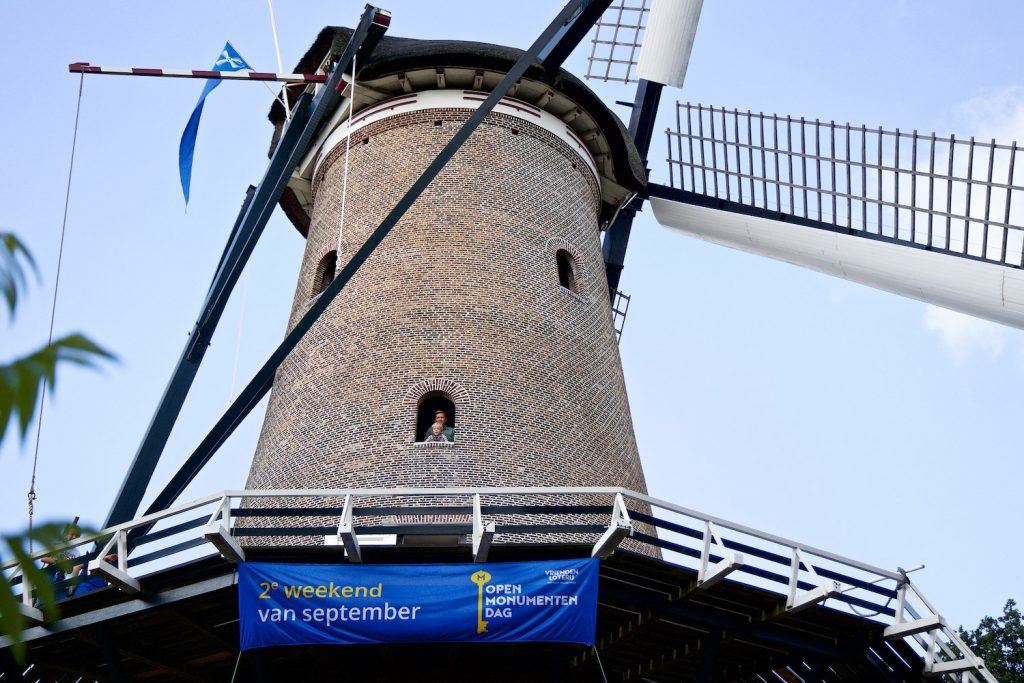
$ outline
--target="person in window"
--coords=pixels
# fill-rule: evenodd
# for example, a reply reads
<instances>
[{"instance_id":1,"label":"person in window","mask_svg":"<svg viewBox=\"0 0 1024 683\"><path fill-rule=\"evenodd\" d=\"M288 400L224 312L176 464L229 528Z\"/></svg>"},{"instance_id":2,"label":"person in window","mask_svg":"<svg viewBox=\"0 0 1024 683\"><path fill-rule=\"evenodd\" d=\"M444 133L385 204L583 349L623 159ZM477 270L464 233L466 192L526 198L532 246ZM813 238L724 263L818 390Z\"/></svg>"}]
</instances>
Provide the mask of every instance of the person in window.
<instances>
[{"instance_id":1,"label":"person in window","mask_svg":"<svg viewBox=\"0 0 1024 683\"><path fill-rule=\"evenodd\" d=\"M445 411L438 409L435 413L435 421L427 430L424 435L424 442L454 442L454 428L446 426L447 418Z\"/></svg>"},{"instance_id":2,"label":"person in window","mask_svg":"<svg viewBox=\"0 0 1024 683\"><path fill-rule=\"evenodd\" d=\"M430 431L425 440L427 442L449 442L448 438L443 433L443 425L439 422L435 422L431 427Z\"/></svg>"}]
</instances>

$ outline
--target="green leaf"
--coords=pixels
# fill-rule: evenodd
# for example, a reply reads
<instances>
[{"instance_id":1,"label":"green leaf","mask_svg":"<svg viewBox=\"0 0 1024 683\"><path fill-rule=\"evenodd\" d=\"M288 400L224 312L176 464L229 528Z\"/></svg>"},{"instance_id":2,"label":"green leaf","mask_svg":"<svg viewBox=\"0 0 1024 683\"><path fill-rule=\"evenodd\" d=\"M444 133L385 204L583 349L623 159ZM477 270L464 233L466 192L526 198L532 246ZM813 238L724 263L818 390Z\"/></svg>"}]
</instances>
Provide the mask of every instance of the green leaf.
<instances>
[{"instance_id":1,"label":"green leaf","mask_svg":"<svg viewBox=\"0 0 1024 683\"><path fill-rule=\"evenodd\" d=\"M971 631L959 628L959 634L972 651L986 662L986 666L996 679L1004 683L1024 683L1024 619L1014 600L1010 599L1005 604L1002 617L996 618L988 616L981 619L977 628Z\"/></svg>"},{"instance_id":2,"label":"green leaf","mask_svg":"<svg viewBox=\"0 0 1024 683\"><path fill-rule=\"evenodd\" d=\"M0 365L0 443L12 418L17 418L21 439L24 439L35 412L41 387L46 385L52 393L55 386L57 365L68 364L93 368L99 360L116 361L116 357L81 334L72 334L59 339L24 357L5 365Z\"/></svg>"},{"instance_id":3,"label":"green leaf","mask_svg":"<svg viewBox=\"0 0 1024 683\"><path fill-rule=\"evenodd\" d=\"M35 262L31 254L24 245L12 232L0 232L0 292L8 311L9 319L13 319L17 306L20 290L24 289L27 284L25 269L26 265L38 277L39 273Z\"/></svg>"},{"instance_id":4,"label":"green leaf","mask_svg":"<svg viewBox=\"0 0 1024 683\"><path fill-rule=\"evenodd\" d=\"M48 555L56 558L59 552L66 547L64 532L65 526L57 524L46 524L33 528L32 533L3 537L2 544L10 557L16 560L22 576L27 578L34 590L35 596L46 620L59 619L59 607L55 590L50 578L31 557L24 545L31 539ZM25 646L21 636L27 624L20 610L21 596L15 595L12 585L4 579L0 584L0 634L11 639L10 651L19 663L24 662ZM55 565L66 573L70 572L75 560L63 558L56 561ZM86 530L79 530L86 534L92 533Z\"/></svg>"}]
</instances>

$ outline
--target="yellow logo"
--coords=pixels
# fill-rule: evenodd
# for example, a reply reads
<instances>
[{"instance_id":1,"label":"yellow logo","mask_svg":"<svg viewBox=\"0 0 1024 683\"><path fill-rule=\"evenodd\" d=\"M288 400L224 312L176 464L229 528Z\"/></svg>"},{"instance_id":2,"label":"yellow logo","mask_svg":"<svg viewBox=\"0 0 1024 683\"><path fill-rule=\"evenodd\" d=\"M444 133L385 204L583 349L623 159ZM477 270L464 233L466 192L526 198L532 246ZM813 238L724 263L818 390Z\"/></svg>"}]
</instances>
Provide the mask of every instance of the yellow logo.
<instances>
[{"instance_id":1,"label":"yellow logo","mask_svg":"<svg viewBox=\"0 0 1024 683\"><path fill-rule=\"evenodd\" d=\"M483 620L483 607L484 585L492 579L491 574L484 570L480 570L471 575L470 580L477 585L478 590L477 613L477 634L479 634L487 632L487 622Z\"/></svg>"}]
</instances>

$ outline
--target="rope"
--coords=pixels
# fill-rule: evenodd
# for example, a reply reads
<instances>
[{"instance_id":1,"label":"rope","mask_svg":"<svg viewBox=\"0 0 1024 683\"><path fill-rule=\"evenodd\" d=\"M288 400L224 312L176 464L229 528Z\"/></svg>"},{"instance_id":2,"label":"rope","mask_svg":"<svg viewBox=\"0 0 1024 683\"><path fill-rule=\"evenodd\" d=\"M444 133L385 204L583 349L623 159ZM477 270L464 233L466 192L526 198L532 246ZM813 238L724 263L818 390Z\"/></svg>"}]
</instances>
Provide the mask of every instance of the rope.
<instances>
[{"instance_id":1,"label":"rope","mask_svg":"<svg viewBox=\"0 0 1024 683\"><path fill-rule=\"evenodd\" d=\"M279 44L276 22L272 0L267 0L274 44L279 74L284 72ZM291 115L290 105L287 100L287 95L284 96L283 103L285 108L286 120L291 120ZM282 88L282 92L288 92Z\"/></svg>"},{"instance_id":2,"label":"rope","mask_svg":"<svg viewBox=\"0 0 1024 683\"><path fill-rule=\"evenodd\" d=\"M72 146L66 188L66 192L60 236L57 265L49 325L47 344L48 348L52 343L61 272L70 194L77 139L84 78L84 71L80 77L76 107ZM30 487L27 496L28 509L29 549L30 554L34 549L34 542L32 538L34 514L34 503L37 498L35 487L37 475L37 467L46 396L46 376L41 379L39 415L37 422Z\"/></svg>"},{"instance_id":3,"label":"rope","mask_svg":"<svg viewBox=\"0 0 1024 683\"><path fill-rule=\"evenodd\" d=\"M236 659L236 663L234 667L230 683L235 683L236 678L238 673L240 662L243 651L240 649Z\"/></svg>"},{"instance_id":4,"label":"rope","mask_svg":"<svg viewBox=\"0 0 1024 683\"><path fill-rule=\"evenodd\" d=\"M343 266L340 256L342 249L342 243L345 220L347 189L347 184L349 168L350 144L352 133L352 123L354 111L356 88L356 55L352 57L352 75L351 90L349 100L349 113L348 128L346 138L346 148L343 170L343 183L339 229L335 255L335 273L339 272Z\"/></svg>"},{"instance_id":5,"label":"rope","mask_svg":"<svg viewBox=\"0 0 1024 683\"><path fill-rule=\"evenodd\" d=\"M599 670L603 683L608 683L608 679L604 669L603 664L601 660L600 654L596 646L597 645L592 646L594 654L595 655Z\"/></svg>"}]
</instances>

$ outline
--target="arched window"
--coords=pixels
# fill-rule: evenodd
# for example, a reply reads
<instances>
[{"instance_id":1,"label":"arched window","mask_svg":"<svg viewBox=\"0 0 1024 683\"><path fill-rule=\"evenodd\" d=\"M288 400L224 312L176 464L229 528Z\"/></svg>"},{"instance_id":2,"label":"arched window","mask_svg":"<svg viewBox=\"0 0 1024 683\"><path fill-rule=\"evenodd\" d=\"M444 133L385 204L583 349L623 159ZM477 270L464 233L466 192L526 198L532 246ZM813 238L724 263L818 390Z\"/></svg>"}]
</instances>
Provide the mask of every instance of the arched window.
<instances>
[{"instance_id":1,"label":"arched window","mask_svg":"<svg viewBox=\"0 0 1024 683\"><path fill-rule=\"evenodd\" d=\"M447 431L446 440L454 441L454 429L456 425L456 419L455 404L447 393L440 391L432 391L423 395L419 401L417 408L417 414L415 440L421 442L427 440L427 436L435 422L438 411L443 411L445 415L445 428L453 431Z\"/></svg>"},{"instance_id":2,"label":"arched window","mask_svg":"<svg viewBox=\"0 0 1024 683\"><path fill-rule=\"evenodd\" d=\"M311 297L315 297L323 292L334 280L337 266L337 252L332 250L323 256L318 265L314 274Z\"/></svg>"},{"instance_id":3,"label":"arched window","mask_svg":"<svg viewBox=\"0 0 1024 683\"><path fill-rule=\"evenodd\" d=\"M575 293L579 293L575 266L572 255L565 249L559 249L556 253L556 263L559 282L561 286Z\"/></svg>"}]
</instances>

